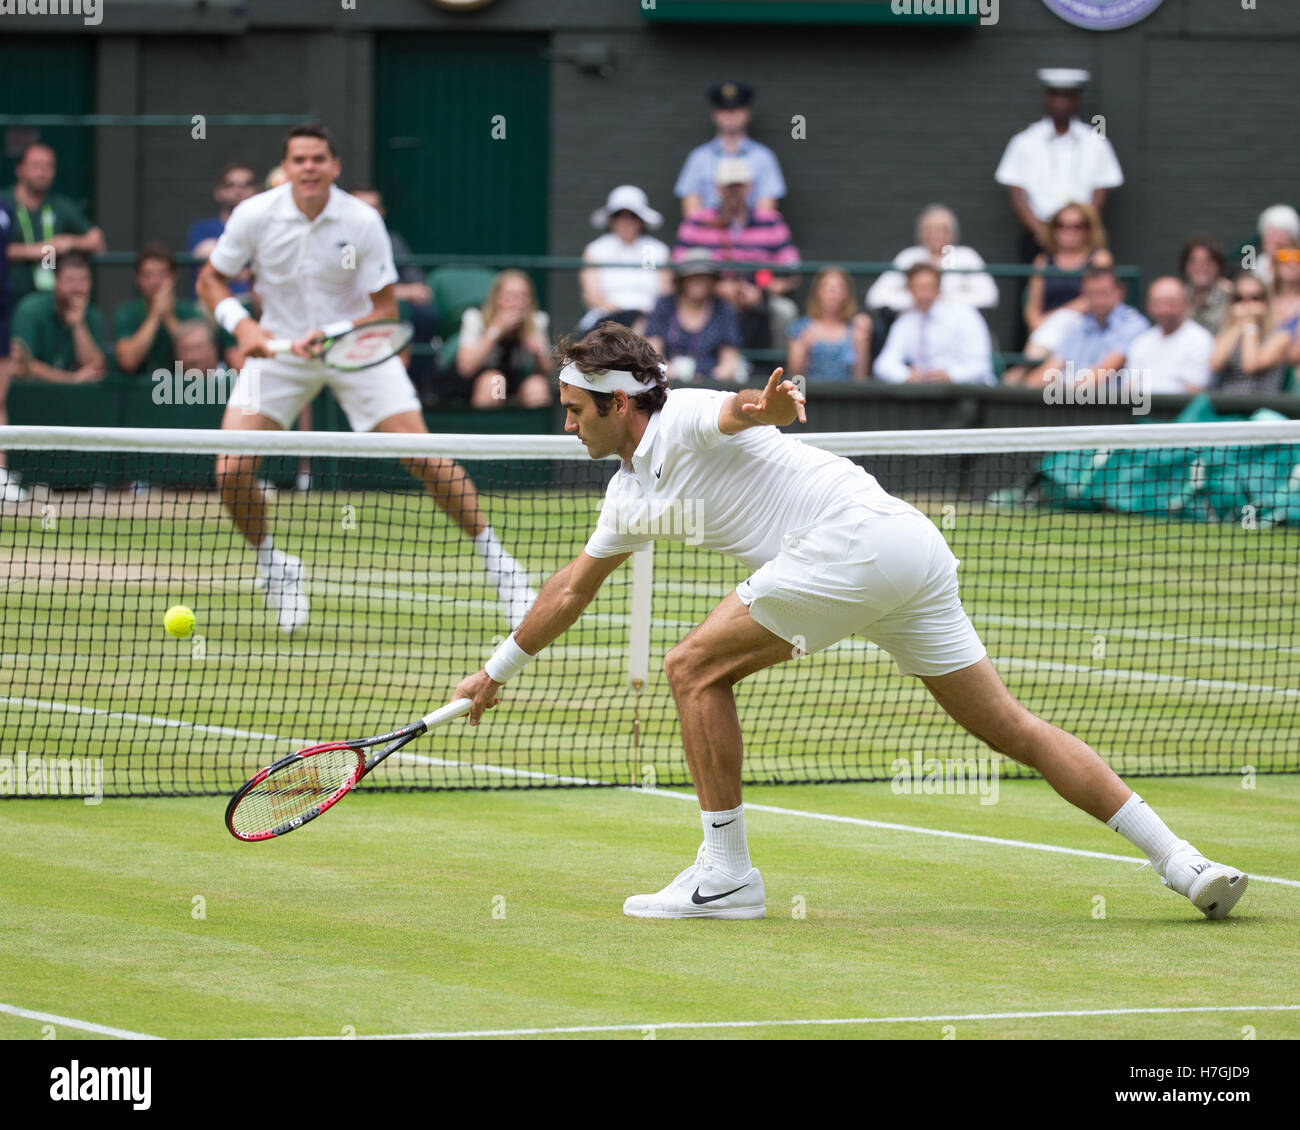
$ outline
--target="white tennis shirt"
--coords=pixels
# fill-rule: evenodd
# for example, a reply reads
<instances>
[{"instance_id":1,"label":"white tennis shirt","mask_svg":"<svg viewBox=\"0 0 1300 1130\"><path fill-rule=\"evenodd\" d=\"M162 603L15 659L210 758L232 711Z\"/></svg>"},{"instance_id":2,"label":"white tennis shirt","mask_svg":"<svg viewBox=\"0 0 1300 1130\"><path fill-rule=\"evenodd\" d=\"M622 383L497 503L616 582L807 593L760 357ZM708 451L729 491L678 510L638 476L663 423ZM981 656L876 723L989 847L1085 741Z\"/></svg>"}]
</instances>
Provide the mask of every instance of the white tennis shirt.
<instances>
[{"instance_id":1,"label":"white tennis shirt","mask_svg":"<svg viewBox=\"0 0 1300 1130\"><path fill-rule=\"evenodd\" d=\"M911 505L886 493L875 478L845 458L811 447L773 427L757 426L728 437L717 425L721 406L732 393L697 389L670 389L664 409L651 416L638 447L609 483L598 523L584 550L592 557L603 558L635 551L657 537L698 545L735 557L752 569L778 556L785 536L851 501L882 515L917 513Z\"/></svg>"},{"instance_id":2,"label":"white tennis shirt","mask_svg":"<svg viewBox=\"0 0 1300 1130\"><path fill-rule=\"evenodd\" d=\"M371 294L398 280L390 241L382 217L370 206L332 185L326 207L311 221L294 204L291 185L287 183L241 202L233 211L209 259L212 266L225 276L235 276L250 262L263 309L261 324L276 336L295 337L326 324L359 318L372 310Z\"/></svg>"}]
</instances>

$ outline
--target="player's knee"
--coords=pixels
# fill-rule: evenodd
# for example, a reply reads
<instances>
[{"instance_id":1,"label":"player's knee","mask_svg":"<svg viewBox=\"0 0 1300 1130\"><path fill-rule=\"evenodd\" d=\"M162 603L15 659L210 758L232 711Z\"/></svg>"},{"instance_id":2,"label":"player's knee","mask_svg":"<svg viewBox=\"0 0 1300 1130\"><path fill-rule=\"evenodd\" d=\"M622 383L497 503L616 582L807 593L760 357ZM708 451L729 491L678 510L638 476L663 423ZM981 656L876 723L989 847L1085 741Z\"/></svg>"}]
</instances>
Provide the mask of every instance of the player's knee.
<instances>
[{"instance_id":1,"label":"player's knee","mask_svg":"<svg viewBox=\"0 0 1300 1130\"><path fill-rule=\"evenodd\" d=\"M256 460L241 455L217 455L215 473L219 488L223 490L235 489L242 483L255 481Z\"/></svg>"},{"instance_id":2,"label":"player's knee","mask_svg":"<svg viewBox=\"0 0 1300 1130\"><path fill-rule=\"evenodd\" d=\"M666 677L675 695L698 685L700 672L696 649L687 639L676 645L667 652L664 663Z\"/></svg>"}]
</instances>

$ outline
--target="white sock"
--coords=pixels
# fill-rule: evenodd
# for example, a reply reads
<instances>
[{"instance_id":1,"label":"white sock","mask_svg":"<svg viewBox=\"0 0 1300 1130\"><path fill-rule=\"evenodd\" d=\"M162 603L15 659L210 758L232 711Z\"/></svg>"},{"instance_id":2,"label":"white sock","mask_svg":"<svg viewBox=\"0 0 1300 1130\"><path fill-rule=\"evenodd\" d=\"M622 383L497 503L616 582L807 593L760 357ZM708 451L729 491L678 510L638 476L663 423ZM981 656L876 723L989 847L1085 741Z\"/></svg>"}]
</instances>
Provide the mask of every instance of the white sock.
<instances>
[{"instance_id":1,"label":"white sock","mask_svg":"<svg viewBox=\"0 0 1300 1130\"><path fill-rule=\"evenodd\" d=\"M1134 793L1106 824L1123 836L1146 855L1157 869L1175 847L1182 843L1138 794Z\"/></svg>"},{"instance_id":2,"label":"white sock","mask_svg":"<svg viewBox=\"0 0 1300 1130\"><path fill-rule=\"evenodd\" d=\"M472 543L482 559L486 572L491 583L499 584L502 579L519 571L518 563L505 550L489 525L478 535L471 539Z\"/></svg>"},{"instance_id":3,"label":"white sock","mask_svg":"<svg viewBox=\"0 0 1300 1130\"><path fill-rule=\"evenodd\" d=\"M272 537L268 534L255 550L258 569L264 573L270 573L275 567L283 565L287 555L274 547Z\"/></svg>"},{"instance_id":4,"label":"white sock","mask_svg":"<svg viewBox=\"0 0 1300 1130\"><path fill-rule=\"evenodd\" d=\"M745 875L752 867L748 850L744 818L744 804L733 809L717 812L700 811L708 860L725 873L739 877Z\"/></svg>"}]
</instances>

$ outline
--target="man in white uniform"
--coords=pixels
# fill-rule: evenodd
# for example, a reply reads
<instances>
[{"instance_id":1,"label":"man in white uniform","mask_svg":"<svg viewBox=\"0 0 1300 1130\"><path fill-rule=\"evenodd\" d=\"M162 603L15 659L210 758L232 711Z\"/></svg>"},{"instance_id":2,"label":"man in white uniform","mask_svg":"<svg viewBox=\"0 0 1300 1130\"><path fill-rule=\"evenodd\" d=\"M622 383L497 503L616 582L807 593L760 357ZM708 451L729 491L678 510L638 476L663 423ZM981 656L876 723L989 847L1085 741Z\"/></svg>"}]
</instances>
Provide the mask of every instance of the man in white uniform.
<instances>
[{"instance_id":1,"label":"man in white uniform","mask_svg":"<svg viewBox=\"0 0 1300 1130\"><path fill-rule=\"evenodd\" d=\"M1092 204L1100 214L1111 190L1123 184L1123 174L1110 141L1078 118L1082 89L1090 79L1088 71L1051 67L1037 72L1045 91L1045 116L1010 138L995 174L996 181L1007 188L1012 211L1024 229L1020 251L1026 263L1048 245L1048 223L1058 210L1070 203Z\"/></svg>"},{"instance_id":2,"label":"man in white uniform","mask_svg":"<svg viewBox=\"0 0 1300 1130\"><path fill-rule=\"evenodd\" d=\"M288 136L282 165L287 182L237 205L198 279L198 294L249 359L228 402L222 425L226 429L283 429L291 427L301 409L328 383L355 431L426 433L418 399L399 358L349 374L332 370L317 358L321 341L354 326L399 315L393 287L398 278L384 221L374 209L333 186L341 168L332 136L322 125L297 126ZM254 552L268 607L276 611L280 628L289 634L304 624L310 614L301 561L274 546L267 520L265 498L257 482L257 456L227 455L217 457L217 479L226 508ZM403 459L404 465L476 548L512 627L519 625L535 597L526 575L481 516L475 486L458 464L446 458ZM230 293L230 283L250 262L264 310L260 323ZM292 354L271 358L266 343L277 336L294 340Z\"/></svg>"},{"instance_id":3,"label":"man in white uniform","mask_svg":"<svg viewBox=\"0 0 1300 1130\"><path fill-rule=\"evenodd\" d=\"M1224 917L1245 890L1244 873L1210 861L1172 833L1085 743L1034 716L1008 693L958 599L957 562L936 526L913 506L886 493L874 478L848 460L811 447L775 429L804 416L803 397L777 369L763 391L667 390L659 355L631 330L605 324L568 349L560 380L567 432L576 433L594 459L617 452L624 462L611 481L598 524L584 550L545 584L532 611L478 673L461 681L454 696L472 699L471 725L499 701L500 686L574 623L606 578L652 535L634 531L673 529L664 519L690 502L703 518L689 534L701 544L736 557L755 571L666 657L666 673L679 710L685 753L699 799L704 840L694 863L657 893L629 897L623 911L634 917L761 918L765 914L763 880L750 861L741 798L742 737L732 687L750 674L860 632L891 653L902 673L918 676L952 717L995 750L1036 768L1063 797L1124 835L1147 855L1164 881L1212 918ZM686 540L684 529L657 535Z\"/></svg>"}]
</instances>

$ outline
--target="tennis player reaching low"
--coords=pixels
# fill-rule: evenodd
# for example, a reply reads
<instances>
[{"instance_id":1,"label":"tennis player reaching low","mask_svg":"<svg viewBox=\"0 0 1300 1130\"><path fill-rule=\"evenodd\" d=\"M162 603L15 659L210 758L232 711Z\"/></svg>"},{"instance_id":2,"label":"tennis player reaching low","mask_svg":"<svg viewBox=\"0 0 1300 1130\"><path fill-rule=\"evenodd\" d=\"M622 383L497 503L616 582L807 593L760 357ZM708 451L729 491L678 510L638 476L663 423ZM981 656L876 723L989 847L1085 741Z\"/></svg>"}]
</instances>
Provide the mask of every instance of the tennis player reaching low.
<instances>
[{"instance_id":1,"label":"tennis player reaching low","mask_svg":"<svg viewBox=\"0 0 1300 1130\"><path fill-rule=\"evenodd\" d=\"M341 169L332 135L322 125L306 125L289 132L282 164L288 182L238 204L198 278L198 294L249 358L228 401L222 424L223 429L287 429L325 384L331 387L354 430L420 434L427 432L416 393L398 356L361 371L345 373L330 369L318 357L320 342L359 324L398 317L392 247L382 219L374 209L334 186ZM264 495L257 481L258 456L224 454L217 459L217 479L225 506L254 553L268 608L276 611L280 629L290 634L307 622L310 610L301 561L273 545ZM456 462L446 458L411 458L402 463L472 543L512 627L519 625L535 597L526 574L484 521L473 482ZM230 293L229 282L251 263L264 313L258 323ZM293 339L292 354L272 358L266 343L277 337Z\"/></svg>"},{"instance_id":2,"label":"tennis player reaching low","mask_svg":"<svg viewBox=\"0 0 1300 1130\"><path fill-rule=\"evenodd\" d=\"M778 368L762 391L667 390L658 356L645 340L624 327L604 326L567 349L560 380L566 431L577 435L594 459L617 452L623 463L610 482L596 529L581 554L546 582L532 611L478 673L461 681L454 696L472 699L471 725L499 701L500 687L573 624L607 577L650 537L627 531L673 530L667 516L689 499L702 519L690 533L696 542L736 557L754 571L666 656L666 672L680 715L685 756L700 801L704 841L693 864L657 893L628 897L623 913L638 917L763 918L764 882L750 861L741 793L742 736L732 686L753 673L860 632L891 654L902 674L918 676L951 717L995 750L1036 769L1064 799L1104 822L1144 852L1164 882L1213 919L1226 916L1248 885L1243 872L1208 860L1167 826L1086 744L1031 714L1003 685L958 598L957 561L934 523L911 505L886 493L871 475L844 458L811 447L776 429L805 418L804 398Z\"/></svg>"}]
</instances>

